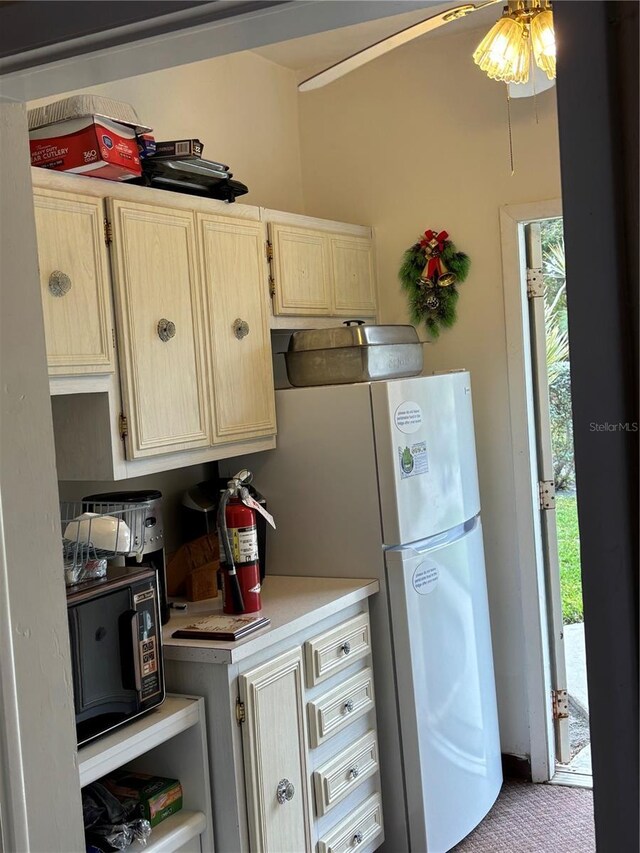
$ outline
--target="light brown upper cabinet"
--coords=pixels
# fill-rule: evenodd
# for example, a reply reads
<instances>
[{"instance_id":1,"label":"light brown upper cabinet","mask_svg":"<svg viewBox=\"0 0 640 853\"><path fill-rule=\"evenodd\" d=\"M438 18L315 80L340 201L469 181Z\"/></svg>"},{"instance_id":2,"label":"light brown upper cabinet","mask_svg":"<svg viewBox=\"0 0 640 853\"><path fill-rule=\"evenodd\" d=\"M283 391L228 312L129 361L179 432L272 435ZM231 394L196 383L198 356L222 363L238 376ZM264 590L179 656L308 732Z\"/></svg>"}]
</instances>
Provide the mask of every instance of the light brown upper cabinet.
<instances>
[{"instance_id":1,"label":"light brown upper cabinet","mask_svg":"<svg viewBox=\"0 0 640 853\"><path fill-rule=\"evenodd\" d=\"M272 256L272 290L274 302L274 313L284 315L309 315L314 316L331 314L331 268L330 249L326 234L315 230L271 223L269 227Z\"/></svg>"},{"instance_id":2,"label":"light brown upper cabinet","mask_svg":"<svg viewBox=\"0 0 640 853\"><path fill-rule=\"evenodd\" d=\"M346 230L354 226L345 226L345 234L320 228L270 222L269 227L272 279L273 315L294 316L370 316L376 315L375 285L372 241L370 236L357 236ZM357 229L365 233L369 229ZM305 217L296 217L300 222Z\"/></svg>"},{"instance_id":3,"label":"light brown upper cabinet","mask_svg":"<svg viewBox=\"0 0 640 853\"><path fill-rule=\"evenodd\" d=\"M371 315L376 313L376 302L374 288L373 253L370 239L347 236L330 235L332 269L334 314L360 314Z\"/></svg>"},{"instance_id":4,"label":"light brown upper cabinet","mask_svg":"<svg viewBox=\"0 0 640 853\"><path fill-rule=\"evenodd\" d=\"M202 287L197 255L195 213L186 210L110 199L107 203L113 231L112 255L115 299L118 328L123 409L127 419L127 450L130 458L204 447L211 444Z\"/></svg>"},{"instance_id":5,"label":"light brown upper cabinet","mask_svg":"<svg viewBox=\"0 0 640 853\"><path fill-rule=\"evenodd\" d=\"M48 366L50 375L68 375L114 372L114 347L108 259L105 241L104 212L102 199L42 189L33 192Z\"/></svg>"},{"instance_id":6,"label":"light brown upper cabinet","mask_svg":"<svg viewBox=\"0 0 640 853\"><path fill-rule=\"evenodd\" d=\"M198 213L197 218L205 296L210 330L214 442L227 442L276 433L275 408L268 311L268 275L264 242L264 230L261 223L228 217Z\"/></svg>"}]
</instances>

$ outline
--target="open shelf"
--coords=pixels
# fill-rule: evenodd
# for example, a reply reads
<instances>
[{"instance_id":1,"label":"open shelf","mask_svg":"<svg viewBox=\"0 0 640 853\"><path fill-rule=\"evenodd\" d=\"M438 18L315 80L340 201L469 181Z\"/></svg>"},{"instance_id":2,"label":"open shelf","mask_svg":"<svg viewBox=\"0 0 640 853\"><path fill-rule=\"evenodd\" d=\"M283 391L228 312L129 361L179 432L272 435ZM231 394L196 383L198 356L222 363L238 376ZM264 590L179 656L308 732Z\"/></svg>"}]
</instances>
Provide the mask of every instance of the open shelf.
<instances>
[{"instance_id":1,"label":"open shelf","mask_svg":"<svg viewBox=\"0 0 640 853\"><path fill-rule=\"evenodd\" d=\"M126 848L125 853L138 853L142 851L146 853L171 853L181 847L189 841L204 832L207 826L207 819L203 812L183 810L169 817L153 828L145 847L138 842L134 842Z\"/></svg>"},{"instance_id":2,"label":"open shelf","mask_svg":"<svg viewBox=\"0 0 640 853\"><path fill-rule=\"evenodd\" d=\"M174 853L186 850L213 850L213 845L207 745L203 698L183 695L168 695L162 705L137 719L79 749L78 756L80 783L83 787L124 766L128 770L179 779L182 784L184 808L155 826L146 845L135 842L125 849L131 853Z\"/></svg>"},{"instance_id":3,"label":"open shelf","mask_svg":"<svg viewBox=\"0 0 640 853\"><path fill-rule=\"evenodd\" d=\"M78 752L80 782L81 788L138 757L164 742L198 723L200 719L199 699L190 697L167 696L162 705L110 734L100 738L80 748Z\"/></svg>"}]
</instances>

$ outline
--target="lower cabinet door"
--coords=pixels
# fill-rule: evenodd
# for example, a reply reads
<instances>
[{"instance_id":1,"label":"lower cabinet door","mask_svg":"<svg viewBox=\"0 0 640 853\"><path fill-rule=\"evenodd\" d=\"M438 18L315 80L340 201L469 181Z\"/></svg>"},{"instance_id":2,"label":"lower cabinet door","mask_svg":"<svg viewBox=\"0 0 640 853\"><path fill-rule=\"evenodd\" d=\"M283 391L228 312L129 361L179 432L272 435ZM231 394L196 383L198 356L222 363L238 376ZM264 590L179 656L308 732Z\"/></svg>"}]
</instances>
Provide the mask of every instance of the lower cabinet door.
<instances>
[{"instance_id":1,"label":"lower cabinet door","mask_svg":"<svg viewBox=\"0 0 640 853\"><path fill-rule=\"evenodd\" d=\"M243 726L243 738L248 819L251 850L255 853L303 853L311 850L310 813L306 744L307 738L302 690L303 674L301 649L294 649L240 676L240 694L245 706L245 722Z\"/></svg>"}]
</instances>

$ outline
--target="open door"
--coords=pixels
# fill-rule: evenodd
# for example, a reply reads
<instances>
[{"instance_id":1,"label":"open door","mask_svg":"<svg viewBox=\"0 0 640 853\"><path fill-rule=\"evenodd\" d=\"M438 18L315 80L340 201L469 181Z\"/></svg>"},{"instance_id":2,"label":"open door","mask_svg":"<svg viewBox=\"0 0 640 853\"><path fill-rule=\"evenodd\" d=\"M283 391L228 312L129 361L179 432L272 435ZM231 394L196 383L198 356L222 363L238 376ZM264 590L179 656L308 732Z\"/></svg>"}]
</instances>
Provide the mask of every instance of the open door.
<instances>
[{"instance_id":1,"label":"open door","mask_svg":"<svg viewBox=\"0 0 640 853\"><path fill-rule=\"evenodd\" d=\"M532 222L526 226L527 280L532 358L534 399L541 522L546 581L552 688L551 702L553 711L556 745L556 761L567 765L571 759L568 698L558 544L553 450L551 436L547 340L542 262L541 222Z\"/></svg>"}]
</instances>

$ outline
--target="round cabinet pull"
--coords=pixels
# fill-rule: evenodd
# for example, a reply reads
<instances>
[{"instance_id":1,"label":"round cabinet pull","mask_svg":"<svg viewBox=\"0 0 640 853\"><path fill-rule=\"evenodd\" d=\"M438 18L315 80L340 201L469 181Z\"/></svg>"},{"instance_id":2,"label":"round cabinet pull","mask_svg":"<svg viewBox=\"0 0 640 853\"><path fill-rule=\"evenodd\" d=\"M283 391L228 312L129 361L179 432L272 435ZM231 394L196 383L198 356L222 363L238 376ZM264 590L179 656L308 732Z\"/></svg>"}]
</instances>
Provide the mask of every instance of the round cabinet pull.
<instances>
[{"instance_id":1,"label":"round cabinet pull","mask_svg":"<svg viewBox=\"0 0 640 853\"><path fill-rule=\"evenodd\" d=\"M358 845L362 843L363 837L362 833L360 832L356 832L353 837L353 843L354 845Z\"/></svg>"},{"instance_id":2,"label":"round cabinet pull","mask_svg":"<svg viewBox=\"0 0 640 853\"><path fill-rule=\"evenodd\" d=\"M345 713L351 713L354 709L354 703L352 699L348 699L344 704L343 708Z\"/></svg>"},{"instance_id":3,"label":"round cabinet pull","mask_svg":"<svg viewBox=\"0 0 640 853\"><path fill-rule=\"evenodd\" d=\"M293 799L295 793L295 789L292 783L287 779L283 779L278 783L277 790L277 800L279 804L282 804Z\"/></svg>"},{"instance_id":4,"label":"round cabinet pull","mask_svg":"<svg viewBox=\"0 0 640 853\"><path fill-rule=\"evenodd\" d=\"M49 277L48 286L51 294L55 297L62 297L68 293L72 286L71 278L65 273L59 270L54 270Z\"/></svg>"},{"instance_id":5,"label":"round cabinet pull","mask_svg":"<svg viewBox=\"0 0 640 853\"><path fill-rule=\"evenodd\" d=\"M162 342L167 342L175 336L176 332L176 327L174 323L166 318L162 318L158 323L157 328L157 332L159 337Z\"/></svg>"},{"instance_id":6,"label":"round cabinet pull","mask_svg":"<svg viewBox=\"0 0 640 853\"><path fill-rule=\"evenodd\" d=\"M241 340L248 335L250 330L248 323L240 318L237 318L233 324L233 330L235 337L239 340Z\"/></svg>"},{"instance_id":7,"label":"round cabinet pull","mask_svg":"<svg viewBox=\"0 0 640 853\"><path fill-rule=\"evenodd\" d=\"M345 641L340 647L344 655L348 655L350 653L351 649L351 645L349 641Z\"/></svg>"},{"instance_id":8,"label":"round cabinet pull","mask_svg":"<svg viewBox=\"0 0 640 853\"><path fill-rule=\"evenodd\" d=\"M351 779L356 779L359 775L360 771L358 766L356 765L349 770L349 774L348 774Z\"/></svg>"}]
</instances>

